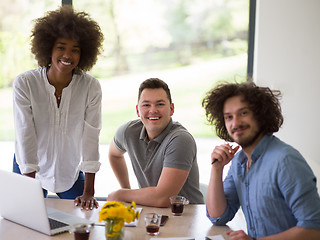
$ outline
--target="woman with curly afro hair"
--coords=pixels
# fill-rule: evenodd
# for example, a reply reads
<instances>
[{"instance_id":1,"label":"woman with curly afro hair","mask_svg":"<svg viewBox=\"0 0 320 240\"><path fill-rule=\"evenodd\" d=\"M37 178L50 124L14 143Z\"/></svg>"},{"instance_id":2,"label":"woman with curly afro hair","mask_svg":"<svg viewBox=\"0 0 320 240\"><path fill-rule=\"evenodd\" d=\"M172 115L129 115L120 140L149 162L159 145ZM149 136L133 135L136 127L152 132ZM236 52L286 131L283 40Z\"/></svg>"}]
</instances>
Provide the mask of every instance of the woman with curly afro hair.
<instances>
[{"instance_id":1,"label":"woman with curly afro hair","mask_svg":"<svg viewBox=\"0 0 320 240\"><path fill-rule=\"evenodd\" d=\"M14 172L39 179L42 185L45 197L49 191L57 194L60 198L75 199L75 204L87 209L99 206L94 196L94 187L95 173L100 169L99 156L99 137L101 126L101 105L102 93L99 81L85 72L94 66L101 51L104 37L98 24L85 12L77 12L70 6L63 6L54 11L47 12L44 17L36 19L31 36L31 50L37 60L39 68L25 72L16 78L13 85L15 137L15 154L13 168Z\"/></svg>"}]
</instances>

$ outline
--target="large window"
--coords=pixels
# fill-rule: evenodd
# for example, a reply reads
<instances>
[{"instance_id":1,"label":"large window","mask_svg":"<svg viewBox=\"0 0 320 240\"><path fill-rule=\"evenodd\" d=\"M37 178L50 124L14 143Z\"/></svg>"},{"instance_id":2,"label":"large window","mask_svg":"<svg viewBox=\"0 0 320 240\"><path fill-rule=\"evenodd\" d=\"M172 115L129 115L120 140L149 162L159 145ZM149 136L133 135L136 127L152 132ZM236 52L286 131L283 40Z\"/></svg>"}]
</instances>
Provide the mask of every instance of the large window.
<instances>
[{"instance_id":1,"label":"large window","mask_svg":"<svg viewBox=\"0 0 320 240\"><path fill-rule=\"evenodd\" d=\"M186 126L195 137L213 137L212 128L206 125L201 104L202 96L219 80L245 80L247 67L249 4L248 0L172 0L168 1L158 0L111 0L107 1L96 1L96 4L89 4L85 1L73 1L74 8L79 10L86 9L100 24L105 35L104 52L91 73L101 79L104 90L104 103L103 128L101 138L102 143L109 143L117 126L121 123L136 117L134 105L136 101L138 86L144 80L150 77L158 77L166 81L171 89L176 111L173 118Z\"/></svg>"},{"instance_id":2,"label":"large window","mask_svg":"<svg viewBox=\"0 0 320 240\"><path fill-rule=\"evenodd\" d=\"M104 146L109 143L118 126L126 121L136 118L135 107L137 96L138 86L144 80L151 77L157 77L166 81L171 89L175 110L173 119L182 123L193 135L197 139L211 139L215 137L213 129L206 124L204 112L201 106L201 101L207 91L218 81L222 80L233 81L245 81L247 76L249 11L249 0L98 0L92 1L78 0L73 2L73 6L76 10L88 12L100 25L105 36L104 51L90 73L100 80L103 90L103 121L100 144ZM1 64L0 73L0 147L2 152L8 149L2 142L13 146L14 136L12 105L12 82L17 75L37 66L30 52L30 30L32 26L32 20L43 15L47 10L54 10L61 5L61 0L48 0L44 1L28 0L11 0L10 4L4 1L0 2L0 60ZM13 147L9 147L8 159L2 160L0 166L11 167L11 161L13 153Z\"/></svg>"}]
</instances>

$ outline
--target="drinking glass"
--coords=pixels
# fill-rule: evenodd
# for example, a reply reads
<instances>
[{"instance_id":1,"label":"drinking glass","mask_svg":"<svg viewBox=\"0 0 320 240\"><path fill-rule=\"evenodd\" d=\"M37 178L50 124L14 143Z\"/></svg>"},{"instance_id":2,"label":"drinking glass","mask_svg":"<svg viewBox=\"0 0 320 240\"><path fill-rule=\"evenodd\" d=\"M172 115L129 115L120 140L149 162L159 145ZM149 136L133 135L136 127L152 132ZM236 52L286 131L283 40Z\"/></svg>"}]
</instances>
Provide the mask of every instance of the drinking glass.
<instances>
[{"instance_id":1,"label":"drinking glass","mask_svg":"<svg viewBox=\"0 0 320 240\"><path fill-rule=\"evenodd\" d=\"M189 200L186 198L182 196L172 196L171 198L170 196L171 210L173 215L178 216L182 215L184 209L184 205L185 205L189 204Z\"/></svg>"},{"instance_id":2,"label":"drinking glass","mask_svg":"<svg viewBox=\"0 0 320 240\"><path fill-rule=\"evenodd\" d=\"M144 218L146 226L146 231L148 235L150 235L155 236L159 234L160 225L161 221L161 215L156 213L148 213L144 215Z\"/></svg>"}]
</instances>

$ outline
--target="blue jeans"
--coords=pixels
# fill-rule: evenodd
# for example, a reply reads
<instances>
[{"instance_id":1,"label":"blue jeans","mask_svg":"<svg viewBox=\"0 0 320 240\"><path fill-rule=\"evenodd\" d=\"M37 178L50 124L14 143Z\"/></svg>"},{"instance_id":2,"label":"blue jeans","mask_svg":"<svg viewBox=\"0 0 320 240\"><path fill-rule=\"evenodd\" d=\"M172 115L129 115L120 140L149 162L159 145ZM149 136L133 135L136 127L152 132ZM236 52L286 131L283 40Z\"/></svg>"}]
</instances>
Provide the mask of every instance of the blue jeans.
<instances>
[{"instance_id":1,"label":"blue jeans","mask_svg":"<svg viewBox=\"0 0 320 240\"><path fill-rule=\"evenodd\" d=\"M77 197L83 195L85 177L82 171L80 171L79 174L78 178L72 187L68 190L64 192L56 193L60 199L74 199ZM18 164L16 161L15 155L14 154L13 165L13 171L14 173L21 174L21 172ZM44 198L45 197L47 197L48 193L49 192L45 189L43 189Z\"/></svg>"}]
</instances>

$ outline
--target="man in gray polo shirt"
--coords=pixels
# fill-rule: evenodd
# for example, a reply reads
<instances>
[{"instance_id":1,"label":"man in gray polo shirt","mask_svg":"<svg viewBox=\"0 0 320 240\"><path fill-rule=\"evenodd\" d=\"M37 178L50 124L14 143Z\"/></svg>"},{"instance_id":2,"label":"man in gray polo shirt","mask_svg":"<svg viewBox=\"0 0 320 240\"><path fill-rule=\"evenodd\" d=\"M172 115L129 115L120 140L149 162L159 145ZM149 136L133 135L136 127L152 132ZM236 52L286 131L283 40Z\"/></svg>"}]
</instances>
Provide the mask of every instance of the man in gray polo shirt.
<instances>
[{"instance_id":1,"label":"man in gray polo shirt","mask_svg":"<svg viewBox=\"0 0 320 240\"><path fill-rule=\"evenodd\" d=\"M169 197L175 195L180 195L184 196L193 204L204 203L202 194L199 189L199 174L196 153L196 144L191 134L178 122L173 122L171 117L174 112L174 104L172 103L170 91L166 83L159 79L155 78L145 80L140 86L136 111L139 119L131 121L119 127L110 145L109 154L109 158L110 164L122 188L109 194L107 200L110 201L122 201L129 202L134 201L138 204L157 207L168 207L170 203ZM131 189L129 179L128 172L124 157L124 152L128 152L140 189Z\"/></svg>"}]
</instances>

